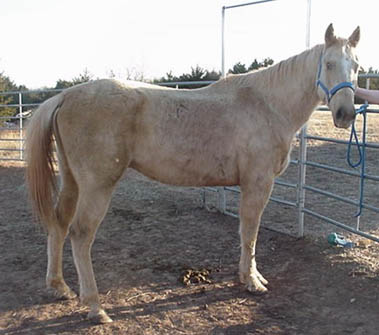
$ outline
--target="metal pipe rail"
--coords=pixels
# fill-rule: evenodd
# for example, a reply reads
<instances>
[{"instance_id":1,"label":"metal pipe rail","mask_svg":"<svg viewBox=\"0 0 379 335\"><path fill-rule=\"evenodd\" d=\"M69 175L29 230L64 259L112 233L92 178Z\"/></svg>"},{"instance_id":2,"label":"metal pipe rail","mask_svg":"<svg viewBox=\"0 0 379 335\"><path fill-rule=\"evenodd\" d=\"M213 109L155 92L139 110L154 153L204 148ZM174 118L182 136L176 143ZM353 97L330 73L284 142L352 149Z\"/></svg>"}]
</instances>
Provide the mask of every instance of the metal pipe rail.
<instances>
[{"instance_id":1,"label":"metal pipe rail","mask_svg":"<svg viewBox=\"0 0 379 335\"><path fill-rule=\"evenodd\" d=\"M317 167L315 168L320 168L334 172L340 173L356 177L361 177L360 173L348 170L341 168L331 166L324 164L308 161L307 161L304 163L308 166ZM365 179L376 181L379 181L379 176L377 176L365 174Z\"/></svg>"},{"instance_id":2,"label":"metal pipe rail","mask_svg":"<svg viewBox=\"0 0 379 335\"><path fill-rule=\"evenodd\" d=\"M327 142L339 144L347 144L350 142L346 140L333 139L335 138L322 137L314 135L306 135L305 139L312 139L314 140ZM372 148L379 149L379 144L373 143L367 143L365 144L366 148ZM360 140L357 144L362 145L362 143Z\"/></svg>"},{"instance_id":3,"label":"metal pipe rail","mask_svg":"<svg viewBox=\"0 0 379 335\"><path fill-rule=\"evenodd\" d=\"M315 217L321 220L329 223L348 231L366 238L372 240L376 242L379 242L379 238L370 234L363 232L360 230L355 229L347 225L341 223L337 221L325 216L308 209L305 208L301 210L305 213Z\"/></svg>"},{"instance_id":4,"label":"metal pipe rail","mask_svg":"<svg viewBox=\"0 0 379 335\"><path fill-rule=\"evenodd\" d=\"M4 108L15 107L19 108L20 106L20 104L0 104L0 108L2 107ZM26 103L22 104L22 107L35 107L40 105L40 103L31 103L25 104ZM0 117L3 118L5 117ZM8 116L7 118L9 118Z\"/></svg>"},{"instance_id":5,"label":"metal pipe rail","mask_svg":"<svg viewBox=\"0 0 379 335\"><path fill-rule=\"evenodd\" d=\"M207 86L217 81L178 81L176 82L165 82L157 83L157 85L162 86L166 86L170 87L172 86L176 87L185 86L189 86L202 85Z\"/></svg>"},{"instance_id":6,"label":"metal pipe rail","mask_svg":"<svg viewBox=\"0 0 379 335\"><path fill-rule=\"evenodd\" d=\"M37 93L47 93L60 92L64 90L65 89L34 89L36 90L31 90L13 91L0 91L0 95L18 95L20 94L25 95Z\"/></svg>"},{"instance_id":7,"label":"metal pipe rail","mask_svg":"<svg viewBox=\"0 0 379 335\"><path fill-rule=\"evenodd\" d=\"M260 4L268 2L277 1L275 0L258 0L260 1L256 1L245 3L234 5L227 6L223 6L223 8L224 10L229 9L242 7L247 6L253 5Z\"/></svg>"},{"instance_id":8,"label":"metal pipe rail","mask_svg":"<svg viewBox=\"0 0 379 335\"><path fill-rule=\"evenodd\" d=\"M334 193L330 192L314 187L307 185L304 186L305 189L321 195L323 195L330 198L344 202L351 205L358 206L360 202L344 197L340 196ZM379 213L379 208L365 204L363 202L362 207L368 209L369 209L377 213Z\"/></svg>"}]
</instances>

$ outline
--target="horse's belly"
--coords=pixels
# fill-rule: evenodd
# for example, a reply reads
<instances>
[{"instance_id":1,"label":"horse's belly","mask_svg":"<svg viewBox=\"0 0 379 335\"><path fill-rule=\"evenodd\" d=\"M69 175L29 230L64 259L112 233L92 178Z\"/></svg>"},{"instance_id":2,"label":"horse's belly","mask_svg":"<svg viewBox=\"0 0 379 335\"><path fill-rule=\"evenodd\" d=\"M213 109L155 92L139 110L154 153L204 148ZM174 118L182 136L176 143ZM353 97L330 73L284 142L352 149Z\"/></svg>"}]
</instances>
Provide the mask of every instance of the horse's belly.
<instances>
[{"instance_id":1,"label":"horse's belly","mask_svg":"<svg viewBox=\"0 0 379 335\"><path fill-rule=\"evenodd\" d=\"M238 172L235 162L230 159L224 157L219 159L215 159L211 157L200 156L186 157L179 154L175 156L167 157L163 155L153 155L149 157L136 159L132 161L130 166L146 176L152 179L168 184L186 186L219 186L236 185L239 183Z\"/></svg>"},{"instance_id":2,"label":"horse's belly","mask_svg":"<svg viewBox=\"0 0 379 335\"><path fill-rule=\"evenodd\" d=\"M238 183L237 154L235 150L234 127L230 121L216 116L211 111L204 112L209 117L205 119L201 109L188 105L184 111L173 111L168 107L164 113L154 108L155 114L150 113L139 123L139 131L134 142L131 166L148 177L168 184L192 186L229 185L234 185Z\"/></svg>"}]
</instances>

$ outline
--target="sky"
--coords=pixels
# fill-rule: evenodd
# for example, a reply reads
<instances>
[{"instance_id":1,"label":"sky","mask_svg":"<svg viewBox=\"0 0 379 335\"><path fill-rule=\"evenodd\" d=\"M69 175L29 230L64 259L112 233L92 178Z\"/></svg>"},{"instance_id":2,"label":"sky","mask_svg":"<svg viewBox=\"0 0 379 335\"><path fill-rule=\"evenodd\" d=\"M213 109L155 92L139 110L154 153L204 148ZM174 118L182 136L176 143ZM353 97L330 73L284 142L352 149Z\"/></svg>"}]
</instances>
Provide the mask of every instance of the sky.
<instances>
[{"instance_id":1,"label":"sky","mask_svg":"<svg viewBox=\"0 0 379 335\"><path fill-rule=\"evenodd\" d=\"M210 70L221 71L221 11L222 7L251 1L248 0L85 0L0 0L0 28L1 34L0 71L18 85L24 85L31 89L55 86L57 79L70 80L87 70L96 78L107 78L113 73L117 79L124 79L129 72L132 76L143 74L145 79L161 78L171 71L174 76L190 72L191 68L197 66ZM248 65L256 58L259 62L268 56L277 62L301 52L306 48L306 28L307 0L277 0L273 2L226 10L225 19L225 62L227 70L239 61ZM359 24L361 28L361 40L357 53L363 67L379 69L377 0L311 0L310 45L322 43L325 31L329 23L333 23L337 36L348 37Z\"/></svg>"}]
</instances>

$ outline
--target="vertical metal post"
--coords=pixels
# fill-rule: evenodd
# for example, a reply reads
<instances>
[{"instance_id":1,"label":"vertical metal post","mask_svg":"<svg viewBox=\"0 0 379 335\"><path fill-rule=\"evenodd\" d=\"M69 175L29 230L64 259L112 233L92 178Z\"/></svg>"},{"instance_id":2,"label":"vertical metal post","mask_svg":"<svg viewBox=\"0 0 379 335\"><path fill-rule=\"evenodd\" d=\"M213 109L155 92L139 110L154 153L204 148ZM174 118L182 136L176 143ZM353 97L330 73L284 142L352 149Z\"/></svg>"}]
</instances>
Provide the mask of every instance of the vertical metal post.
<instances>
[{"instance_id":1,"label":"vertical metal post","mask_svg":"<svg viewBox=\"0 0 379 335\"><path fill-rule=\"evenodd\" d=\"M370 87L370 78L366 78L366 89L369 89Z\"/></svg>"},{"instance_id":2,"label":"vertical metal post","mask_svg":"<svg viewBox=\"0 0 379 335\"><path fill-rule=\"evenodd\" d=\"M360 202L363 197L363 187L365 175L364 174L364 164L363 162L360 166L360 177L361 175L359 182L359 194L358 201ZM360 230L360 223L361 213L360 211L360 215L357 216L356 226L356 230ZM364 121L363 123L362 121L362 134L366 134L367 130L367 126ZM362 159L366 159L365 155ZM359 146L359 143L357 143L357 146ZM361 150L365 150L363 149L361 148Z\"/></svg>"},{"instance_id":3,"label":"vertical metal post","mask_svg":"<svg viewBox=\"0 0 379 335\"><path fill-rule=\"evenodd\" d=\"M363 195L361 191L362 189L362 183L364 183L364 180L361 178L359 182L359 199L364 196ZM356 230L360 230L360 221L361 215L360 215L358 216L357 217L356 226ZM370 78L366 78L366 89L369 89L370 87ZM365 128L362 128L362 134L366 133L367 130L367 125L364 125L364 122L362 126L366 126ZM362 175L363 164L361 164L360 169L361 170L360 173ZM367 99L364 103L368 103ZM358 143L357 145L359 145Z\"/></svg>"},{"instance_id":4,"label":"vertical metal post","mask_svg":"<svg viewBox=\"0 0 379 335\"><path fill-rule=\"evenodd\" d=\"M304 189L306 173L306 164L305 166L307 149L306 142L306 124L301 130L299 138L300 139L300 143L299 160L298 158L299 166L298 182L297 189L297 195L298 217L298 236L303 238L304 234L304 214L303 210L305 206L305 189Z\"/></svg>"},{"instance_id":5,"label":"vertical metal post","mask_svg":"<svg viewBox=\"0 0 379 335\"><path fill-rule=\"evenodd\" d=\"M22 101L22 92L19 92L19 149L20 154L19 156L22 161L23 159L23 115L22 110L23 112Z\"/></svg>"},{"instance_id":6,"label":"vertical metal post","mask_svg":"<svg viewBox=\"0 0 379 335\"><path fill-rule=\"evenodd\" d=\"M221 55L221 70L222 76L224 79L226 75L225 72L225 30L224 32L225 26L225 6L223 6L222 9L222 26L221 33L222 31L221 42L221 48L222 46Z\"/></svg>"},{"instance_id":7,"label":"vertical metal post","mask_svg":"<svg viewBox=\"0 0 379 335\"><path fill-rule=\"evenodd\" d=\"M222 8L222 30L221 43L222 47L221 54L221 68L222 78L226 78L225 67L225 30L224 32L225 24L225 11L226 7L224 5ZM223 187L219 187L217 192L218 196L218 206L219 210L222 214L226 212L226 195L225 188Z\"/></svg>"},{"instance_id":8,"label":"vertical metal post","mask_svg":"<svg viewBox=\"0 0 379 335\"><path fill-rule=\"evenodd\" d=\"M304 186L306 182L306 168L307 146L306 137L307 129L307 125L304 125L300 133L299 139L300 139L299 164L298 186L297 191L298 218L298 236L303 238L304 234L304 214L303 210L305 206L305 190ZM311 8L311 0L308 0L307 5L307 11L306 34L306 48L309 49L310 47L310 30Z\"/></svg>"},{"instance_id":9,"label":"vertical metal post","mask_svg":"<svg viewBox=\"0 0 379 335\"><path fill-rule=\"evenodd\" d=\"M227 6L223 6L222 8L222 12L221 35L221 70L222 76L224 79L226 75L225 66L225 11L228 9L238 8L253 5L261 4L271 2L277 0L257 0L259 1L254 1L235 5ZM225 213L226 209L225 188L221 186L218 190L219 210L223 213ZM310 4L310 0L308 0L309 2Z\"/></svg>"},{"instance_id":10,"label":"vertical metal post","mask_svg":"<svg viewBox=\"0 0 379 335\"><path fill-rule=\"evenodd\" d=\"M309 49L310 47L310 35L311 17L311 0L307 0L307 12L306 29L306 48Z\"/></svg>"}]
</instances>

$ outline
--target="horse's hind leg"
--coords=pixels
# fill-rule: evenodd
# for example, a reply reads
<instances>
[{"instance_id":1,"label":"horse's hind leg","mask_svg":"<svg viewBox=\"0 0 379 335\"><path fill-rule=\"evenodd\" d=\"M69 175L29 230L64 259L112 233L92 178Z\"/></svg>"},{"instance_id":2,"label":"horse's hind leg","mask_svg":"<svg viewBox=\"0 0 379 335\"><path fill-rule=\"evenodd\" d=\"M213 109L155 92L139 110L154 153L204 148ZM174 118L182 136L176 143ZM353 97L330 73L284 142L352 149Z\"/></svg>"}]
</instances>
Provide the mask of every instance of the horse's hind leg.
<instances>
[{"instance_id":1,"label":"horse's hind leg","mask_svg":"<svg viewBox=\"0 0 379 335\"><path fill-rule=\"evenodd\" d=\"M78 273L80 286L80 296L82 303L90 307L90 311L88 317L95 322L100 323L104 323L112 321L101 307L99 299L98 292L93 270L91 258L91 249L97 229L104 217L109 205L113 187L80 190L78 204L70 231L70 237L75 265Z\"/></svg>"},{"instance_id":2,"label":"horse's hind leg","mask_svg":"<svg viewBox=\"0 0 379 335\"><path fill-rule=\"evenodd\" d=\"M58 298L69 299L76 297L76 294L68 287L63 278L62 263L63 245L68 232L69 226L75 211L78 194L77 186L70 172L62 168L61 166L62 184L58 200L55 211L57 221L48 226L48 264L47 269L46 282L49 293Z\"/></svg>"}]
</instances>

